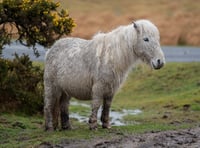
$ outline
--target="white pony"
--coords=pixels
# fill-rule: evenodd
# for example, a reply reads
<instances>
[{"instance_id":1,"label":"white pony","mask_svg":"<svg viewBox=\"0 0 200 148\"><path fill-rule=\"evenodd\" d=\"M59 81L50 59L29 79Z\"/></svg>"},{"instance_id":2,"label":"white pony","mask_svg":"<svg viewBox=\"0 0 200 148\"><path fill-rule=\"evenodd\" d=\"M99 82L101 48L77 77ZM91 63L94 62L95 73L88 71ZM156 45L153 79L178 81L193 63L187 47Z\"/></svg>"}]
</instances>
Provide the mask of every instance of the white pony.
<instances>
[{"instance_id":1,"label":"white pony","mask_svg":"<svg viewBox=\"0 0 200 148\"><path fill-rule=\"evenodd\" d=\"M44 104L45 124L46 130L53 130L57 128L58 124L58 119L59 113L61 118L61 125L62 129L67 129L71 128L69 121L69 114L68 109L70 98L72 97L83 100L92 100L92 112L89 121L89 126L92 130L97 128L97 113L102 101L103 103L101 119L103 128L109 128L109 111L113 97L116 92L126 77L129 70L139 62L137 61L142 61L148 64L154 69L159 69L164 66L165 60L164 55L161 49L159 41L160 41L159 32L156 26L147 20L139 20L127 26L122 26L108 33L100 33L96 35L90 40L86 40L78 38L66 38L58 40L46 54L44 78L45 94Z\"/></svg>"}]
</instances>

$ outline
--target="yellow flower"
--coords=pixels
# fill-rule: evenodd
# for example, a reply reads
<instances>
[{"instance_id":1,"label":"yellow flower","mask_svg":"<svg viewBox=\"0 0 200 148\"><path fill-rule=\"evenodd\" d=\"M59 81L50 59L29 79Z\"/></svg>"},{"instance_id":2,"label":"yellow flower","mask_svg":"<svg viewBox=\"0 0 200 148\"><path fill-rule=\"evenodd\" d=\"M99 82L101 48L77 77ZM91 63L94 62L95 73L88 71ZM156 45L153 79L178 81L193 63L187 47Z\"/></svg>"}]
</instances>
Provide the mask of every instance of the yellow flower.
<instances>
[{"instance_id":1,"label":"yellow flower","mask_svg":"<svg viewBox=\"0 0 200 148\"><path fill-rule=\"evenodd\" d=\"M37 33L39 32L39 28L38 30L37 26L33 26L35 27L32 27L32 30Z\"/></svg>"},{"instance_id":2,"label":"yellow flower","mask_svg":"<svg viewBox=\"0 0 200 148\"><path fill-rule=\"evenodd\" d=\"M44 15L48 14L48 11L44 11L43 14L46 14Z\"/></svg>"},{"instance_id":3,"label":"yellow flower","mask_svg":"<svg viewBox=\"0 0 200 148\"><path fill-rule=\"evenodd\" d=\"M59 24L57 19L55 17L53 20L53 24L56 26L58 26L58 24Z\"/></svg>"},{"instance_id":4,"label":"yellow flower","mask_svg":"<svg viewBox=\"0 0 200 148\"><path fill-rule=\"evenodd\" d=\"M60 2L57 2L56 5L56 7L60 7Z\"/></svg>"}]
</instances>

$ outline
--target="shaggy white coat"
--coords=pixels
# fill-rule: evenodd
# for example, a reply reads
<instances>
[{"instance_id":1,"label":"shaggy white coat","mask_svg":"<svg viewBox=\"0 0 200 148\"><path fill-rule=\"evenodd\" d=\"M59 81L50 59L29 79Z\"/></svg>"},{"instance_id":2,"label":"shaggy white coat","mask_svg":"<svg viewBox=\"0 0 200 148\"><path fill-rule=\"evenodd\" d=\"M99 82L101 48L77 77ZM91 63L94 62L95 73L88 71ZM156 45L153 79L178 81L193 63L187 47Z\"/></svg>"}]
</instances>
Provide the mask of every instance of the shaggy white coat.
<instances>
[{"instance_id":1,"label":"shaggy white coat","mask_svg":"<svg viewBox=\"0 0 200 148\"><path fill-rule=\"evenodd\" d=\"M50 129L58 125L53 125L53 120L56 120L56 114L54 119L54 114L59 109L55 107L57 102L59 102L57 106L61 108L61 112L67 116L67 125L61 125L64 126L68 126L68 110L62 109L61 105L69 104L69 99L72 97L83 100L92 100L92 113L90 119L90 129L96 128L96 113L103 99L104 103L104 109L102 113L102 118L103 126L108 127L108 113L112 98L126 77L128 72L132 67L137 65L138 61L143 61L151 66L152 68L157 69L161 68L165 64L165 59L159 43L159 32L156 26L147 20L139 20L127 26L122 26L108 33L99 33L90 40L86 40L78 38L65 38L58 40L46 54L44 78L45 92L44 108L46 125L46 129ZM67 101L58 101L62 98L63 94L66 99L61 99ZM57 121L54 122L57 124Z\"/></svg>"}]
</instances>

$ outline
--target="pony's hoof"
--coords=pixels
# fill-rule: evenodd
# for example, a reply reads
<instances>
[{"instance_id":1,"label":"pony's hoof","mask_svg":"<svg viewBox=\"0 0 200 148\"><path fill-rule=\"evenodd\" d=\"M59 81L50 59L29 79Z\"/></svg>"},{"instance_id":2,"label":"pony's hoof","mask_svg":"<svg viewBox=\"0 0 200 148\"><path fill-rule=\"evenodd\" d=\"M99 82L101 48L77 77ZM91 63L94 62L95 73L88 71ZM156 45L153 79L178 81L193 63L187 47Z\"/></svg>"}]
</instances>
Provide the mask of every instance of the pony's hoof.
<instances>
[{"instance_id":1,"label":"pony's hoof","mask_svg":"<svg viewBox=\"0 0 200 148\"><path fill-rule=\"evenodd\" d=\"M71 130L72 129L71 125L66 125L68 126L62 126L62 130Z\"/></svg>"},{"instance_id":2,"label":"pony's hoof","mask_svg":"<svg viewBox=\"0 0 200 148\"><path fill-rule=\"evenodd\" d=\"M107 129L111 129L111 126L108 124L104 124L103 123L102 128Z\"/></svg>"},{"instance_id":3,"label":"pony's hoof","mask_svg":"<svg viewBox=\"0 0 200 148\"><path fill-rule=\"evenodd\" d=\"M47 128L46 126L45 131L49 132L53 132L54 130L54 128L53 127L49 128Z\"/></svg>"},{"instance_id":4,"label":"pony's hoof","mask_svg":"<svg viewBox=\"0 0 200 148\"><path fill-rule=\"evenodd\" d=\"M98 128L97 124L90 124L89 129L94 131L98 129Z\"/></svg>"}]
</instances>

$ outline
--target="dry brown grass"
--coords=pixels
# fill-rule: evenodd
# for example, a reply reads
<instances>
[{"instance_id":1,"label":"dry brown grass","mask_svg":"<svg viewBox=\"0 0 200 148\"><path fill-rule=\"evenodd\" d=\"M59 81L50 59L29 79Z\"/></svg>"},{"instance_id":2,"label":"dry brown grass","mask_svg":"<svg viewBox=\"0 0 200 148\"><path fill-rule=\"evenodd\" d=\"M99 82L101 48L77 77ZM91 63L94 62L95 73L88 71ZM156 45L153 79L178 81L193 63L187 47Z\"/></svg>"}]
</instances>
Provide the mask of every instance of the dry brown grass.
<instances>
[{"instance_id":1,"label":"dry brown grass","mask_svg":"<svg viewBox=\"0 0 200 148\"><path fill-rule=\"evenodd\" d=\"M96 33L100 31L106 32L120 25L130 24L133 20L142 19L148 19L155 23L158 27L160 31L161 37L161 43L164 45L178 45L183 44L198 46L200 45L200 0L167 0L154 0L150 1L142 0L139 1L135 0L111 0L107 1L97 0L68 0L62 1L60 0L62 8L67 8L69 11L71 16L75 19L77 26L72 34L74 36L85 38L90 38Z\"/></svg>"}]
</instances>

